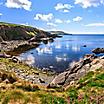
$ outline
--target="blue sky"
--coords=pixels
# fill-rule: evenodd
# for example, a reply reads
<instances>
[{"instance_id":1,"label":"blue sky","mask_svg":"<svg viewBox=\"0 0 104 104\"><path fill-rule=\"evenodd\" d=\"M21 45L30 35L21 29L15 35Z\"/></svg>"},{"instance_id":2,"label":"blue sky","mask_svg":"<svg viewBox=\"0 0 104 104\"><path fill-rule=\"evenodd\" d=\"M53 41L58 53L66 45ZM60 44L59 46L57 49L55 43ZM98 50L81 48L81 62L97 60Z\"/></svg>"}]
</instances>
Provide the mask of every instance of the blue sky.
<instances>
[{"instance_id":1,"label":"blue sky","mask_svg":"<svg viewBox=\"0 0 104 104\"><path fill-rule=\"evenodd\" d=\"M48 31L55 30L60 30L71 33L93 33L104 34L104 0L0 0L0 21L13 23L29 25L43 29Z\"/></svg>"}]
</instances>

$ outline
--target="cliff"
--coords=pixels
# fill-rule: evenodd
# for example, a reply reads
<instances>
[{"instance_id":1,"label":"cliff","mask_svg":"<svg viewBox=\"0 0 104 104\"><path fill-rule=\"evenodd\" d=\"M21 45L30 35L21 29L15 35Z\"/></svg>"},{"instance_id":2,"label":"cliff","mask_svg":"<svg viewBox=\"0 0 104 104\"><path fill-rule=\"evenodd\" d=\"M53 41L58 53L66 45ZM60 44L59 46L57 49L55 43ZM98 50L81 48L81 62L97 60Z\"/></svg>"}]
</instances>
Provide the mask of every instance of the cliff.
<instances>
[{"instance_id":1,"label":"cliff","mask_svg":"<svg viewBox=\"0 0 104 104\"><path fill-rule=\"evenodd\" d=\"M42 30L40 30L36 28L29 26L20 25L8 23L0 22L0 41L4 41L2 40L6 41L15 40L27 40L35 36L40 37L44 37L42 38L47 37L48 37L50 33L46 32Z\"/></svg>"}]
</instances>

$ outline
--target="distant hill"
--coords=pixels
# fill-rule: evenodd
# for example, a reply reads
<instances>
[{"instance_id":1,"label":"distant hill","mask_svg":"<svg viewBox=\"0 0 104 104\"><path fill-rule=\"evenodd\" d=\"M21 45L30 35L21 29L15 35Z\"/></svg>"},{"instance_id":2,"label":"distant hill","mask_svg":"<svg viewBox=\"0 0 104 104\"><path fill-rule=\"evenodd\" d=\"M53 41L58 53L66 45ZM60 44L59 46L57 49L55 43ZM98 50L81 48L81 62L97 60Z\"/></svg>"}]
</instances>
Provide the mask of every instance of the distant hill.
<instances>
[{"instance_id":1,"label":"distant hill","mask_svg":"<svg viewBox=\"0 0 104 104\"><path fill-rule=\"evenodd\" d=\"M6 41L15 40L27 40L35 36L40 37L46 37L50 36L50 33L44 31L30 26L21 25L8 23L2 22L0 22L0 41L4 41L2 40Z\"/></svg>"},{"instance_id":2,"label":"distant hill","mask_svg":"<svg viewBox=\"0 0 104 104\"><path fill-rule=\"evenodd\" d=\"M62 35L71 35L73 34L66 33L62 31L50 31L51 34Z\"/></svg>"}]
</instances>

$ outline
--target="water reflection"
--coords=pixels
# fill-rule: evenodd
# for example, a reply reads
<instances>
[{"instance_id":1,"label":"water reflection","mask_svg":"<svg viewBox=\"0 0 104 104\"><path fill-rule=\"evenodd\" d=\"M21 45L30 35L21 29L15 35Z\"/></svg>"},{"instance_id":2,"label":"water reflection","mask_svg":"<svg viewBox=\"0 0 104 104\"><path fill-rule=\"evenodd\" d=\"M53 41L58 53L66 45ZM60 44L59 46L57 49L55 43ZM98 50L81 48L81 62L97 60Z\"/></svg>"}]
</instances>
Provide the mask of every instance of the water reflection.
<instances>
[{"instance_id":1,"label":"water reflection","mask_svg":"<svg viewBox=\"0 0 104 104\"><path fill-rule=\"evenodd\" d=\"M91 50L98 47L104 47L104 41L99 41L103 38L104 40L104 35L102 36L93 36L83 35L85 36L77 35L70 36L66 35L61 38L56 38L54 42L46 42L46 44L43 44L43 43L39 46L35 48L25 52L25 53L20 54L21 57L25 59L22 60L27 60L27 63L38 67L41 68L51 68L56 71L59 72L64 71L69 66L70 62L72 67L73 66L75 62L76 61L77 61L81 58L86 54L91 54ZM85 45L88 47L83 47ZM72 62L74 63L71 63Z\"/></svg>"},{"instance_id":2,"label":"water reflection","mask_svg":"<svg viewBox=\"0 0 104 104\"><path fill-rule=\"evenodd\" d=\"M56 55L55 60L56 58L56 62L67 61L68 59L68 58L67 54L62 54L64 55Z\"/></svg>"},{"instance_id":3,"label":"water reflection","mask_svg":"<svg viewBox=\"0 0 104 104\"><path fill-rule=\"evenodd\" d=\"M61 45L60 42L57 42L55 48L57 49L61 49Z\"/></svg>"},{"instance_id":4,"label":"water reflection","mask_svg":"<svg viewBox=\"0 0 104 104\"><path fill-rule=\"evenodd\" d=\"M31 54L30 54L26 56L24 60L26 64L31 65L33 65L35 62L35 57Z\"/></svg>"},{"instance_id":5,"label":"water reflection","mask_svg":"<svg viewBox=\"0 0 104 104\"><path fill-rule=\"evenodd\" d=\"M52 54L53 52L52 53L52 48L48 47L43 47L45 48L36 48L36 51L39 55L44 54Z\"/></svg>"},{"instance_id":6,"label":"water reflection","mask_svg":"<svg viewBox=\"0 0 104 104\"><path fill-rule=\"evenodd\" d=\"M72 47L72 51L76 52L80 51L80 46L77 44L73 44Z\"/></svg>"}]
</instances>

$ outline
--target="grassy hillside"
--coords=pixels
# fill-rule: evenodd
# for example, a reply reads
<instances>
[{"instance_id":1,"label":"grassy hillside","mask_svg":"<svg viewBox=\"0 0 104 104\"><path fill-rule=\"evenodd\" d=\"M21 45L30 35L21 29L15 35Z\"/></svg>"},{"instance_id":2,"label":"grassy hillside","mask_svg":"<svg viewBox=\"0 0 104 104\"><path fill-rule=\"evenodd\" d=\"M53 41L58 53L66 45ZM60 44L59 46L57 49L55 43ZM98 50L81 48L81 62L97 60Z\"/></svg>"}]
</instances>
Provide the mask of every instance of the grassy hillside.
<instances>
[{"instance_id":1,"label":"grassy hillside","mask_svg":"<svg viewBox=\"0 0 104 104\"><path fill-rule=\"evenodd\" d=\"M72 84L68 87L64 89L59 88L53 89L48 89L45 87L38 85L29 83L29 82L24 81L17 78L14 73L10 73L5 70L2 69L5 67L0 68L0 79L1 77L0 84L0 100L1 104L38 104L103 104L104 100L104 69L96 69L96 71L91 71L85 76L76 82ZM10 70L11 67L16 66L17 68L17 66L26 70L29 69L28 66L18 65L18 63L13 63L9 62L11 63L5 64L9 66L7 68ZM0 63L1 62L7 63L8 61L7 60L9 59L0 59ZM9 79L9 83L8 81ZM10 80L11 79L13 80Z\"/></svg>"},{"instance_id":2,"label":"grassy hillside","mask_svg":"<svg viewBox=\"0 0 104 104\"><path fill-rule=\"evenodd\" d=\"M0 41L5 40L3 41L14 40L27 40L35 36L42 37L46 37L50 34L49 33L38 29L30 26L26 26L22 25L14 24L2 22L0 22Z\"/></svg>"}]
</instances>

